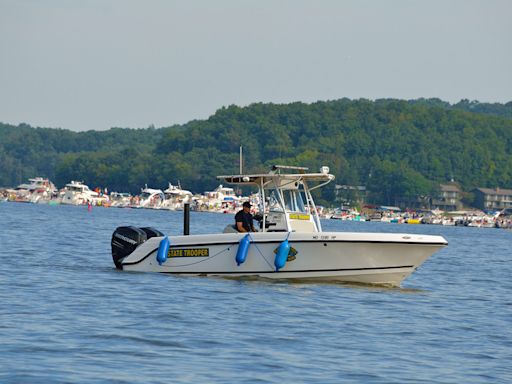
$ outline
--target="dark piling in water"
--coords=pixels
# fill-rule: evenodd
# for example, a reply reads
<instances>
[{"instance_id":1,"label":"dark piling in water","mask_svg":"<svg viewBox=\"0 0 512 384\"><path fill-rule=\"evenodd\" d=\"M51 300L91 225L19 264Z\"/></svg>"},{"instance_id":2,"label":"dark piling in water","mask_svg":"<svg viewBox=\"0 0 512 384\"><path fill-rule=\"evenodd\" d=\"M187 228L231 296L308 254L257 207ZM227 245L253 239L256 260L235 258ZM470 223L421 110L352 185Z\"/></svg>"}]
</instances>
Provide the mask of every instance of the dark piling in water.
<instances>
[{"instance_id":1,"label":"dark piling in water","mask_svg":"<svg viewBox=\"0 0 512 384\"><path fill-rule=\"evenodd\" d=\"M184 224L183 230L183 234L185 235L189 235L190 231L190 203L185 203L184 206L184 221L183 226Z\"/></svg>"}]
</instances>

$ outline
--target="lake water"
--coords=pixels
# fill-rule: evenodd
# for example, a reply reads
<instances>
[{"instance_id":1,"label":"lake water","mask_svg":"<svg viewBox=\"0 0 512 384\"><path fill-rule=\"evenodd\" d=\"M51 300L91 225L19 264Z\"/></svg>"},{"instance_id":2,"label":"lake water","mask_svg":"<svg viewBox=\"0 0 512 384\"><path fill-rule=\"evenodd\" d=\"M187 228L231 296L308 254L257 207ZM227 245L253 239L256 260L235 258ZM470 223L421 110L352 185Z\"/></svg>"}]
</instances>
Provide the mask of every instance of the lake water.
<instances>
[{"instance_id":1,"label":"lake water","mask_svg":"<svg viewBox=\"0 0 512 384\"><path fill-rule=\"evenodd\" d=\"M95 208L90 212L84 207L34 205L3 202L0 206L0 383L398 383L512 383L512 232L498 229L323 221L324 230L404 232L444 235L450 245L433 256L398 289L332 284L304 284L197 277L178 277L160 274L121 272L114 268L110 253L110 238L115 227L122 225L153 226L171 235L182 232L182 213L163 211ZM234 218L230 215L192 212L191 233L218 232Z\"/></svg>"}]
</instances>

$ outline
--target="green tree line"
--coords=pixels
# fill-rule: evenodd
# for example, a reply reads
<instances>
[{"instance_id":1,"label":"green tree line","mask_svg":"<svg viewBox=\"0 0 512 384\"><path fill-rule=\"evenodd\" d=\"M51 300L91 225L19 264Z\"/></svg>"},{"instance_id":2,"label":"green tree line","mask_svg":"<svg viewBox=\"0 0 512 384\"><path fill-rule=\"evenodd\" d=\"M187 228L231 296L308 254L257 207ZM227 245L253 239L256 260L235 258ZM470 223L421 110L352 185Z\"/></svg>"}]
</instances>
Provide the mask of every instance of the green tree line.
<instances>
[{"instance_id":1,"label":"green tree line","mask_svg":"<svg viewBox=\"0 0 512 384\"><path fill-rule=\"evenodd\" d=\"M512 188L512 104L488 104L465 100L453 105L437 99L400 100L386 99L373 101L341 99L333 101L311 103L269 104L258 103L245 107L231 106L221 108L207 120L195 120L185 124L156 129L152 127L144 129L113 128L107 131L73 132L65 129L33 128L26 124L16 126L0 123L0 186L15 186L34 176L48 177L61 187L71 180L80 180L92 187L107 187L111 190L138 193L143 186L166 187L168 181L175 183L179 180L184 188L201 193L218 185L215 175L239 172L239 146L244 146L244 172L266 172L272 164L304 165L315 171L322 165L328 165L339 184L366 185L372 202L390 204L398 196L407 197L432 194L439 183L454 179L466 190L476 187ZM321 197L326 202L333 202L334 188L325 188Z\"/></svg>"}]
</instances>

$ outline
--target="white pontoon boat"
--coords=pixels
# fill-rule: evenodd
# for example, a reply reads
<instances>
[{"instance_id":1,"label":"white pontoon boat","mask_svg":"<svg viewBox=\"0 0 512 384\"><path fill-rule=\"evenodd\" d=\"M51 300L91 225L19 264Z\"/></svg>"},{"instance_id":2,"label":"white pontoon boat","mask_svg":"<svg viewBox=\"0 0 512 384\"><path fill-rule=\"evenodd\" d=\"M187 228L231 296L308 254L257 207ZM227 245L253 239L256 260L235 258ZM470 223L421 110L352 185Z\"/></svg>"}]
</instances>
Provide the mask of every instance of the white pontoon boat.
<instances>
[{"instance_id":1,"label":"white pontoon boat","mask_svg":"<svg viewBox=\"0 0 512 384\"><path fill-rule=\"evenodd\" d=\"M274 166L270 173L263 174L218 176L226 182L243 186L257 186L260 194L261 232L239 233L230 226L226 227L225 233L193 235L167 236L152 228L118 227L112 237L112 254L115 265L121 270L155 272L185 275L247 277L352 282L397 286L435 252L447 245L447 241L441 236L407 234L323 232L311 191L327 184L334 179L326 166L318 173L307 173L307 168L282 166Z\"/></svg>"}]
</instances>

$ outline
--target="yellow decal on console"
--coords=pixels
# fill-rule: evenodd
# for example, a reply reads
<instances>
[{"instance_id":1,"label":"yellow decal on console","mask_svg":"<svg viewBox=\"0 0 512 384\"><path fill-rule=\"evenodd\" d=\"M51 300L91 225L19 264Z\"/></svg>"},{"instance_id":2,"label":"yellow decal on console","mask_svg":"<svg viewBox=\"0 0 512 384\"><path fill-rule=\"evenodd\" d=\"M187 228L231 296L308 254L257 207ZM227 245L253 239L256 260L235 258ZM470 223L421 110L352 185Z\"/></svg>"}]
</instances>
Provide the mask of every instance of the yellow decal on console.
<instances>
[{"instance_id":1,"label":"yellow decal on console","mask_svg":"<svg viewBox=\"0 0 512 384\"><path fill-rule=\"evenodd\" d=\"M310 220L310 215L308 214L290 214L289 217L290 219L301 220Z\"/></svg>"}]
</instances>

